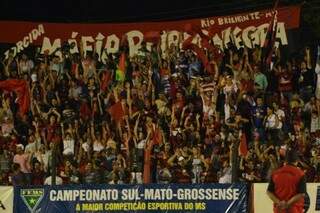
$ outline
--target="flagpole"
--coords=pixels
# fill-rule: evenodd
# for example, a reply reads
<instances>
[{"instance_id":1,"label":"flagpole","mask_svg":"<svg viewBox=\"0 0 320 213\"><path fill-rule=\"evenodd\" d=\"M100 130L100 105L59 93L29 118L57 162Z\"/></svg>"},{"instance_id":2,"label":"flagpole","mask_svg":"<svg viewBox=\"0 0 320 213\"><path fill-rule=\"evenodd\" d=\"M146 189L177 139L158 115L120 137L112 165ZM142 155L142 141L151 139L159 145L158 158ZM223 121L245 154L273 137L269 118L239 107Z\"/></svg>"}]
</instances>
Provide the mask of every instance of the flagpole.
<instances>
[{"instance_id":1,"label":"flagpole","mask_svg":"<svg viewBox=\"0 0 320 213\"><path fill-rule=\"evenodd\" d=\"M275 38L274 31L276 31L277 30L273 28L277 27L275 25L276 14L279 3L279 0L275 0L271 13L271 21L270 19L268 30L265 38L264 43L261 49L262 53L261 58L261 68L266 70L268 62L269 61L271 56L270 54L272 54L274 45L274 41L271 41Z\"/></svg>"},{"instance_id":2,"label":"flagpole","mask_svg":"<svg viewBox=\"0 0 320 213\"><path fill-rule=\"evenodd\" d=\"M277 8L279 3L279 0L276 0L274 4L273 11L276 11Z\"/></svg>"}]
</instances>

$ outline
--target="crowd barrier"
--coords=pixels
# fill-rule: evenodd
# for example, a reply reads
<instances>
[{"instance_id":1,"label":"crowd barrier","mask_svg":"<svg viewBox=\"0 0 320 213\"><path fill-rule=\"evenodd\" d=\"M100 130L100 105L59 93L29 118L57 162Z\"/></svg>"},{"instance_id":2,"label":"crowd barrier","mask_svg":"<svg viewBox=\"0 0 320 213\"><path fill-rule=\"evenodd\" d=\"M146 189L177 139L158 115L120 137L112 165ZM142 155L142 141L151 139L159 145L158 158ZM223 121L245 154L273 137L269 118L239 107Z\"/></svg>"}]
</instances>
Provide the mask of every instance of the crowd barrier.
<instances>
[{"instance_id":1,"label":"crowd barrier","mask_svg":"<svg viewBox=\"0 0 320 213\"><path fill-rule=\"evenodd\" d=\"M151 184L149 185L77 185L45 186L15 187L14 190L13 212L44 212L48 213L53 212L185 212L201 212L206 213L221 212L237 212L246 213L248 208L248 186L245 184L170 184L163 185L159 184Z\"/></svg>"},{"instance_id":2,"label":"crowd barrier","mask_svg":"<svg viewBox=\"0 0 320 213\"><path fill-rule=\"evenodd\" d=\"M12 186L0 186L0 213L12 213L13 211L13 206L14 190Z\"/></svg>"},{"instance_id":3,"label":"crowd barrier","mask_svg":"<svg viewBox=\"0 0 320 213\"><path fill-rule=\"evenodd\" d=\"M223 213L227 212L238 213L246 213L248 212L261 213L273 212L272 207L272 203L266 193L267 183L258 183L251 186L244 184L191 184L193 185L174 184L160 185L162 184L139 185L78 185L44 186L17 187L7 186L0 186L0 213L43 212L49 213L54 212L168 212L182 212ZM320 183L307 183L307 194L305 198L305 213L311 213L320 212Z\"/></svg>"}]
</instances>

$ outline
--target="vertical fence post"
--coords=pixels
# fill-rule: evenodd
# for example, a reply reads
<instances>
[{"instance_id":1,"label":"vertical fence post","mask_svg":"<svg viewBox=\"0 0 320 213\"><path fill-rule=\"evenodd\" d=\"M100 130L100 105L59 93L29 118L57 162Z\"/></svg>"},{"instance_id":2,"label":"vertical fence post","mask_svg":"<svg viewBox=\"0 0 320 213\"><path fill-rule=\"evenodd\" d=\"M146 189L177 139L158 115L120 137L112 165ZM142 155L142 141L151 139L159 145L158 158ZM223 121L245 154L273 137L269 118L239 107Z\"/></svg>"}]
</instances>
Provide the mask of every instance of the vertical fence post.
<instances>
[{"instance_id":1,"label":"vertical fence post","mask_svg":"<svg viewBox=\"0 0 320 213\"><path fill-rule=\"evenodd\" d=\"M58 145L54 144L52 152L52 170L51 174L52 180L52 185L56 185L56 146Z\"/></svg>"},{"instance_id":2,"label":"vertical fence post","mask_svg":"<svg viewBox=\"0 0 320 213\"><path fill-rule=\"evenodd\" d=\"M237 183L238 181L238 173L239 165L238 152L239 144L240 144L238 140L233 142L235 144L232 147L232 154L231 159L232 157L231 161L232 163L231 167L232 173L232 183Z\"/></svg>"}]
</instances>

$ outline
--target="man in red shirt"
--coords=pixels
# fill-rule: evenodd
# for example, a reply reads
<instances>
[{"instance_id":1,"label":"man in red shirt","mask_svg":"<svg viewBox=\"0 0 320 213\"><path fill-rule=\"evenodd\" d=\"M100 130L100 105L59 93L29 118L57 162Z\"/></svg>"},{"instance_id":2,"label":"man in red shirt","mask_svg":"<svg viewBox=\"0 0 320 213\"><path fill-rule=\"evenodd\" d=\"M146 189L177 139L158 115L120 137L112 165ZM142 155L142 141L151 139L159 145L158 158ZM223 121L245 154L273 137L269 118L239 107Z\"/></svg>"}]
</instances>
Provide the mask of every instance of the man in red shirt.
<instances>
[{"instance_id":1,"label":"man in red shirt","mask_svg":"<svg viewBox=\"0 0 320 213\"><path fill-rule=\"evenodd\" d=\"M303 213L304 205L304 196L306 192L306 183L304 173L301 169L297 168L297 164L298 158L297 154L295 150L288 150L286 154L286 161L285 165L278 169L273 172L267 191L267 193L270 198L274 203L274 213Z\"/></svg>"}]
</instances>

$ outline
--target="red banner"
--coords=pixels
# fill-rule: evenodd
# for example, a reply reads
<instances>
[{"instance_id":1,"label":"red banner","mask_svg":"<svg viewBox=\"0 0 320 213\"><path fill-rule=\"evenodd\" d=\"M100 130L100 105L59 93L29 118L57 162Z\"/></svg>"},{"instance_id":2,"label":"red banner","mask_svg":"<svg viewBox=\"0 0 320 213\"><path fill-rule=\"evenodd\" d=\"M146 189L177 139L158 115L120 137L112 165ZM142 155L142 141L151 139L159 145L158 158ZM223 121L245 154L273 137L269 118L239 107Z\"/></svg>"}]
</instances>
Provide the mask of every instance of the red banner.
<instances>
[{"instance_id":1,"label":"red banner","mask_svg":"<svg viewBox=\"0 0 320 213\"><path fill-rule=\"evenodd\" d=\"M72 42L72 39L78 43L81 40L84 46L84 49L90 51L94 44L96 50L100 48L100 51L106 48L110 54L116 51L123 34L127 34L129 46L136 46L144 39L150 35L155 36L158 32L162 32L160 41L164 39L166 33L170 33L169 40L174 43L177 38L178 32L185 32L190 25L194 28L202 29L204 33L209 34L215 44L219 45L222 49L228 42L240 43L245 42L237 45L245 45L250 48L252 44L262 44L272 14L270 10L257 11L225 16L202 18L176 21L158 22L122 23L113 24L109 23L97 24L84 24L74 23L70 24L62 23L42 23L28 22L6 21L0 21L0 28L3 29L0 35L0 43L14 43L15 47L11 48L17 53L32 44L42 45L42 52L47 49L53 52L52 48L60 47L63 41L67 41ZM278 28L277 37L280 37L281 44L286 45L286 38L281 38L281 34L285 33L285 30L299 27L300 19L300 6L290 6L286 7L278 8ZM154 42L155 37L151 38ZM75 47L75 53L78 47Z\"/></svg>"}]
</instances>

